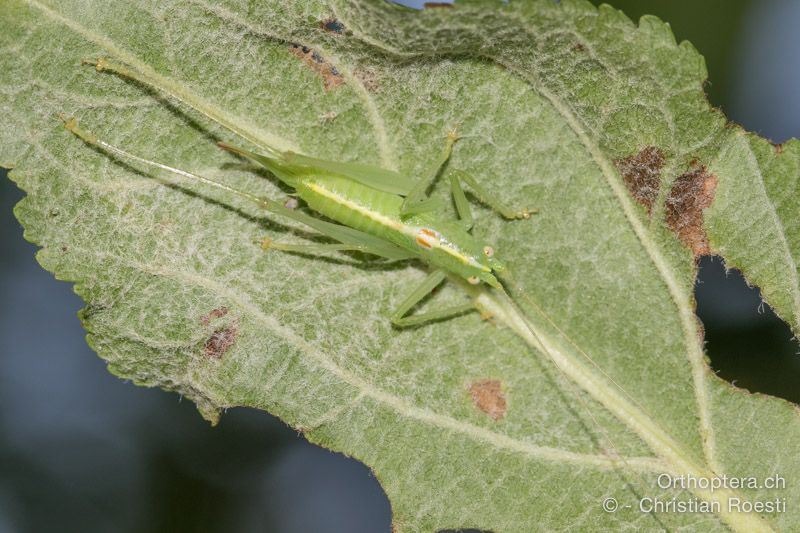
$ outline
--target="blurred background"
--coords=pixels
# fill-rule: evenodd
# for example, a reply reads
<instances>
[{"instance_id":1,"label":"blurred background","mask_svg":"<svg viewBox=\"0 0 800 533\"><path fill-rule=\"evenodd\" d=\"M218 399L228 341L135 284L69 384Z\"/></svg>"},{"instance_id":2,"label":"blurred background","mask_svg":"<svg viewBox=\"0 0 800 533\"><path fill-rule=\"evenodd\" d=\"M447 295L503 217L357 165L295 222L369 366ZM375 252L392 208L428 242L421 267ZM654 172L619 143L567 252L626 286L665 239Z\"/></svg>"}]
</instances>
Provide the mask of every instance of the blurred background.
<instances>
[{"instance_id":1,"label":"blurred background","mask_svg":"<svg viewBox=\"0 0 800 533\"><path fill-rule=\"evenodd\" d=\"M24 241L11 207L23 196L0 169L0 338L4 339L0 361L0 533L53 531L68 532L151 532L390 533L390 508L384 493L365 466L312 445L276 419L264 413L243 409L229 410L215 429L202 420L192 403L160 390L138 388L107 373L104 363L87 346L76 313L83 306L69 284L57 281L35 263L36 247ZM710 77L707 89L710 100L732 120L776 142L800 136L800 3L793 0L617 0L610 2L635 20L648 12L670 22L678 40L689 39L706 58ZM757 290L748 288L736 271L726 274L719 258L703 259L697 288L698 312L706 328L707 347L715 371L738 386L800 402L800 359L790 331L761 301Z\"/></svg>"}]
</instances>

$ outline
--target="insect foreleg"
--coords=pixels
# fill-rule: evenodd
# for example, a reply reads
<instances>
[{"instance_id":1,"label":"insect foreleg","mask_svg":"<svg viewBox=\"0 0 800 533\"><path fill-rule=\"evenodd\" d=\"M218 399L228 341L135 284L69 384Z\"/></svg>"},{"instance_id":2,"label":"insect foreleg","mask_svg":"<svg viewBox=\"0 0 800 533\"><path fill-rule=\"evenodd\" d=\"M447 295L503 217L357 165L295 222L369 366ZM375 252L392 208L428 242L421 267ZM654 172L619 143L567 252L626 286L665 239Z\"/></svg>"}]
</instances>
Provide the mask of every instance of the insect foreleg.
<instances>
[{"instance_id":1,"label":"insect foreleg","mask_svg":"<svg viewBox=\"0 0 800 533\"><path fill-rule=\"evenodd\" d=\"M468 229L472 227L473 221L463 190L457 180L466 183L473 190L481 201L508 219L529 218L531 214L538 211L524 208L520 211L516 211L508 207L494 195L490 193L484 188L471 175L459 170L453 170L450 174L451 190L459 217ZM423 206L427 198L427 192L451 157L454 144L459 138L456 132L452 130L448 134L444 149L440 157L427 175L417 182L413 189L407 194L401 207L401 215L406 216L426 210Z\"/></svg>"},{"instance_id":2,"label":"insect foreleg","mask_svg":"<svg viewBox=\"0 0 800 533\"><path fill-rule=\"evenodd\" d=\"M539 210L526 208L516 211L506 206L501 200L481 186L475 178L463 171L454 169L450 172L451 186L456 204L457 210L459 206L459 202L456 191L453 187L453 179L467 184L474 191L481 202L487 205L507 219L529 218L531 214L535 214ZM459 185L458 188L463 197L463 191ZM463 220L463 216L459 208L459 215Z\"/></svg>"},{"instance_id":3,"label":"insect foreleg","mask_svg":"<svg viewBox=\"0 0 800 533\"><path fill-rule=\"evenodd\" d=\"M390 317L392 323L399 327L406 327L418 325L428 322L449 318L472 311L477 309L472 303L449 307L435 311L428 312L408 317L406 317L407 313L417 304L437 287L446 277L445 273L441 270L436 270L432 272L407 296Z\"/></svg>"}]
</instances>

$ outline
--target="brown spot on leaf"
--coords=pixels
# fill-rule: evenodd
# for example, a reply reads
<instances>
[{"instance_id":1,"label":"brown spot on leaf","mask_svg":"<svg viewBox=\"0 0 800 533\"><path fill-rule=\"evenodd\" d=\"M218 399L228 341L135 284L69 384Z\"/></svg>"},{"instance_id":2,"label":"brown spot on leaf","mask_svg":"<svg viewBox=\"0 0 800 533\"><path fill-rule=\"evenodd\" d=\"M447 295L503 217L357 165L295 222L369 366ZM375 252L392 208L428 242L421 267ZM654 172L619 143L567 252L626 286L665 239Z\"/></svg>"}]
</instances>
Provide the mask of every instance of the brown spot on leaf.
<instances>
[{"instance_id":1,"label":"brown spot on leaf","mask_svg":"<svg viewBox=\"0 0 800 533\"><path fill-rule=\"evenodd\" d=\"M695 315L695 320L697 331L698 340L700 345L704 345L705 339L705 329L704 325L700 319L700 318Z\"/></svg>"},{"instance_id":2,"label":"brown spot on leaf","mask_svg":"<svg viewBox=\"0 0 800 533\"><path fill-rule=\"evenodd\" d=\"M328 62L319 54L308 47L296 44L290 45L290 51L299 58L322 77L325 90L330 90L345 83L344 78L333 65Z\"/></svg>"},{"instance_id":3,"label":"brown spot on leaf","mask_svg":"<svg viewBox=\"0 0 800 533\"><path fill-rule=\"evenodd\" d=\"M378 77L374 70L358 69L354 71L354 76L361 82L364 87L368 92L373 93L377 92L379 86Z\"/></svg>"},{"instance_id":4,"label":"brown spot on leaf","mask_svg":"<svg viewBox=\"0 0 800 533\"><path fill-rule=\"evenodd\" d=\"M634 199L645 207L650 215L658 195L661 170L664 165L664 154L660 149L654 146L647 146L638 153L625 158L616 160L615 164L622 176L625 184Z\"/></svg>"},{"instance_id":5,"label":"brown spot on leaf","mask_svg":"<svg viewBox=\"0 0 800 533\"><path fill-rule=\"evenodd\" d=\"M585 52L587 47L583 44L579 42L576 42L571 48L572 51L577 52Z\"/></svg>"},{"instance_id":6,"label":"brown spot on leaf","mask_svg":"<svg viewBox=\"0 0 800 533\"><path fill-rule=\"evenodd\" d=\"M238 335L238 323L234 321L222 328L215 330L205 343L204 348L206 357L214 359L219 359L233 346Z\"/></svg>"},{"instance_id":7,"label":"brown spot on leaf","mask_svg":"<svg viewBox=\"0 0 800 533\"><path fill-rule=\"evenodd\" d=\"M225 316L228 312L228 308L224 306L219 307L214 309L205 315L200 319L201 324L208 325L213 319L218 318Z\"/></svg>"},{"instance_id":8,"label":"brown spot on leaf","mask_svg":"<svg viewBox=\"0 0 800 533\"><path fill-rule=\"evenodd\" d=\"M491 417L492 419L497 420L503 417L507 409L507 402L504 394L502 390L502 384L500 380L494 379L482 379L469 385L468 389L470 393L472 400L476 407Z\"/></svg>"},{"instance_id":9,"label":"brown spot on leaf","mask_svg":"<svg viewBox=\"0 0 800 533\"><path fill-rule=\"evenodd\" d=\"M696 258L710 253L709 245L703 222L703 210L712 204L718 180L716 176L708 173L705 166L701 165L681 175L674 182L666 200L665 213L666 222L680 240L690 248Z\"/></svg>"}]
</instances>

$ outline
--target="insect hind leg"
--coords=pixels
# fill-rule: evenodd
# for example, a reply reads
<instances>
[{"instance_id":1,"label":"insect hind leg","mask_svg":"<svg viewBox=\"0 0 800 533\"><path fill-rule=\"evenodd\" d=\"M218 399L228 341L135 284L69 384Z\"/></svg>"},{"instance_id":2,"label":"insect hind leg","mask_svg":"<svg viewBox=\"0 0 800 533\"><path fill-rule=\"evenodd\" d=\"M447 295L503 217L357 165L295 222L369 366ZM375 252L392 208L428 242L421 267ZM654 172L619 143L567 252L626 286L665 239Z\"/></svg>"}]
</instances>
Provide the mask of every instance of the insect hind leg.
<instances>
[{"instance_id":1,"label":"insect hind leg","mask_svg":"<svg viewBox=\"0 0 800 533\"><path fill-rule=\"evenodd\" d=\"M290 209L273 200L246 192L216 180L138 156L101 140L91 133L79 127L76 119L60 115L67 129L88 144L96 147L125 161L139 164L198 182L235 195L255 204L259 207L273 213L301 223L340 243L333 246L340 250L348 249L362 251L392 260L403 260L412 257L408 252L381 239L349 227L324 221L301 212ZM334 248L328 247L327 252Z\"/></svg>"}]
</instances>

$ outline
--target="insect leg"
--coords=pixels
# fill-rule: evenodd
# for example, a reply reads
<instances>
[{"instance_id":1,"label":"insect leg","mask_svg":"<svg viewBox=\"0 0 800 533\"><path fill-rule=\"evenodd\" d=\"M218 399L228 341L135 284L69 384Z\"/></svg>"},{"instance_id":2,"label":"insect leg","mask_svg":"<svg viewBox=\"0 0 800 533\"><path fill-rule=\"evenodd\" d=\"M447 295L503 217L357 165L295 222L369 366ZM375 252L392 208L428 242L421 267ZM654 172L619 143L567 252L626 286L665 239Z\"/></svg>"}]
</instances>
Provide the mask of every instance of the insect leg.
<instances>
[{"instance_id":1,"label":"insect leg","mask_svg":"<svg viewBox=\"0 0 800 533\"><path fill-rule=\"evenodd\" d=\"M418 181L405 198L401 208L401 215L408 215L416 213L420 211L420 204L427 198L427 191L434 182L449 159L452 152L453 146L458 139L458 135L454 129L448 133L444 149L440 157L425 177Z\"/></svg>"},{"instance_id":2,"label":"insect leg","mask_svg":"<svg viewBox=\"0 0 800 533\"><path fill-rule=\"evenodd\" d=\"M297 244L276 242L269 239L262 240L261 245L264 250L273 249L282 251L304 253L322 253L334 251L358 251L371 254L391 260L401 260L413 257L410 253L395 246L370 235L348 227L330 223L299 213L304 218L303 223L315 229L322 235L338 241L338 243L326 244Z\"/></svg>"},{"instance_id":3,"label":"insect leg","mask_svg":"<svg viewBox=\"0 0 800 533\"><path fill-rule=\"evenodd\" d=\"M417 325L432 321L453 317L467 312L477 310L473 303L449 307L436 311L429 312L407 317L406 316L410 310L444 280L446 276L442 270L435 270L428 275L419 286L418 286L407 296L390 317L393 324L399 327L405 327Z\"/></svg>"},{"instance_id":4,"label":"insect leg","mask_svg":"<svg viewBox=\"0 0 800 533\"><path fill-rule=\"evenodd\" d=\"M261 243L261 247L266 250L272 249L289 252L306 253L322 253L334 251L356 251L369 252L368 246L341 243L329 244L296 244L276 242L266 237Z\"/></svg>"},{"instance_id":5,"label":"insect leg","mask_svg":"<svg viewBox=\"0 0 800 533\"><path fill-rule=\"evenodd\" d=\"M468 201L462 188L459 180L455 175L451 174L449 177L451 189L451 192L459 219L467 232L473 227L474 221Z\"/></svg>"},{"instance_id":6,"label":"insect leg","mask_svg":"<svg viewBox=\"0 0 800 533\"><path fill-rule=\"evenodd\" d=\"M538 212L538 209L530 209L526 208L516 211L508 207L493 194L489 192L482 186L478 182L475 178L463 171L453 169L450 174L451 184L454 179L466 183L476 193L479 200L487 205L507 219L525 218L524 219L530 218L530 215ZM456 205L458 208L458 199L456 199Z\"/></svg>"}]
</instances>

